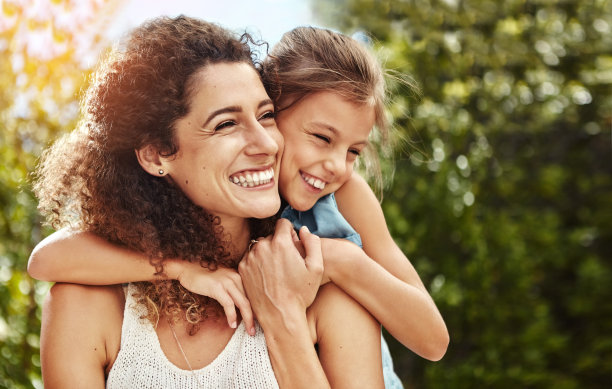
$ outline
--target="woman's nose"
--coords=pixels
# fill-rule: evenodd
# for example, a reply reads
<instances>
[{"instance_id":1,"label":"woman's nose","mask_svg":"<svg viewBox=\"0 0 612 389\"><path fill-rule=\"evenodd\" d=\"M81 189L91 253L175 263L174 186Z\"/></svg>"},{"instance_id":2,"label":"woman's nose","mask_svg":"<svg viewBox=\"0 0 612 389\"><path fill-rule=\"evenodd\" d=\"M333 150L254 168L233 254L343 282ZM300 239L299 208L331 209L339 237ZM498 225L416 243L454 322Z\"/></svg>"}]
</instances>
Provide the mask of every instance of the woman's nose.
<instances>
[{"instance_id":1,"label":"woman's nose","mask_svg":"<svg viewBox=\"0 0 612 389\"><path fill-rule=\"evenodd\" d=\"M258 122L249 130L247 153L255 155L256 154L276 154L282 145L282 137L276 125L263 126Z\"/></svg>"}]
</instances>

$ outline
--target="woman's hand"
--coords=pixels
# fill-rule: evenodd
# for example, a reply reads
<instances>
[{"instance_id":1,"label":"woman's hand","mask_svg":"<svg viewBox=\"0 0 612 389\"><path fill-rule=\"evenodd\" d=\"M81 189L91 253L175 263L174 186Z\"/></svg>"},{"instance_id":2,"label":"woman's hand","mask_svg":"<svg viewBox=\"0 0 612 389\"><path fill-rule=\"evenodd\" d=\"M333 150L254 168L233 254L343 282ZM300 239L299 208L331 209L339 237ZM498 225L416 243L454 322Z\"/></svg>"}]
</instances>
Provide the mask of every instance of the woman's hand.
<instances>
[{"instance_id":1,"label":"woman's hand","mask_svg":"<svg viewBox=\"0 0 612 389\"><path fill-rule=\"evenodd\" d=\"M239 270L247 295L260 322L265 321L272 321L280 315L281 320L287 318L295 312L305 312L306 308L312 304L319 288L323 272L323 262L321 252L321 244L319 238L311 233L304 226L299 232L299 241L290 222L285 219L280 219L277 223L274 237L260 238L245 255L239 266ZM304 257L298 249L301 245L304 250Z\"/></svg>"},{"instance_id":2,"label":"woman's hand","mask_svg":"<svg viewBox=\"0 0 612 389\"><path fill-rule=\"evenodd\" d=\"M237 316L236 307L239 309L247 330L250 335L255 335L255 330L252 309L245 292L240 274L234 269L220 267L213 271L203 267L198 263L193 263L185 261L172 261L171 267L168 271L170 277L179 281L181 285L191 292L209 297L219 302L223 308L229 325L232 329L237 327Z\"/></svg>"}]
</instances>

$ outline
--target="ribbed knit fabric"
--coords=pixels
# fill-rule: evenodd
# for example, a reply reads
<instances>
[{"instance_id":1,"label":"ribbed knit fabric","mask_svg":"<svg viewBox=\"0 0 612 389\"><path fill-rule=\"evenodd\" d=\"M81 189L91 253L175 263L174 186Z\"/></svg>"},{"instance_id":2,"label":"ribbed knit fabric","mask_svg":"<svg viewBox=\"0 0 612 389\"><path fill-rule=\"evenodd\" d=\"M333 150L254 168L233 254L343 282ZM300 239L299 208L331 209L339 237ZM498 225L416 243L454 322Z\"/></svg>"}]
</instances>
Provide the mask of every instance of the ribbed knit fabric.
<instances>
[{"instance_id":1,"label":"ribbed knit fabric","mask_svg":"<svg viewBox=\"0 0 612 389\"><path fill-rule=\"evenodd\" d=\"M180 369L169 361L161 349L157 335L151 323L145 319L140 319L141 313L144 307L137 305L133 297L134 287L129 284L122 328L120 351L107 379L106 388L158 389L163 388L189 389L204 388L247 388L252 389L279 388L271 365L263 332L259 325L256 325L256 336L249 336L242 321L225 348L208 366L194 371Z\"/></svg>"}]
</instances>

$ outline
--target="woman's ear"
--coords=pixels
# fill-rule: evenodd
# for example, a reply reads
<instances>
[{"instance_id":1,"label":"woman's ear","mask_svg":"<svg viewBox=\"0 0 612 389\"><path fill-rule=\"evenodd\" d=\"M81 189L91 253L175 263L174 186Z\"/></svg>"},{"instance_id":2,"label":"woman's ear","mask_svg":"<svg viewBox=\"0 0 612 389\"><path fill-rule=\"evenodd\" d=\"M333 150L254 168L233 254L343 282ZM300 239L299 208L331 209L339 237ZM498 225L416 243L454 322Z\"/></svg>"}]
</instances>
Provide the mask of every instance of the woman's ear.
<instances>
[{"instance_id":1,"label":"woman's ear","mask_svg":"<svg viewBox=\"0 0 612 389\"><path fill-rule=\"evenodd\" d=\"M144 170L150 174L158 177L165 176L168 172L165 166L165 160L161 158L157 149L152 145L147 145L143 147L134 151L136 155L139 163Z\"/></svg>"}]
</instances>

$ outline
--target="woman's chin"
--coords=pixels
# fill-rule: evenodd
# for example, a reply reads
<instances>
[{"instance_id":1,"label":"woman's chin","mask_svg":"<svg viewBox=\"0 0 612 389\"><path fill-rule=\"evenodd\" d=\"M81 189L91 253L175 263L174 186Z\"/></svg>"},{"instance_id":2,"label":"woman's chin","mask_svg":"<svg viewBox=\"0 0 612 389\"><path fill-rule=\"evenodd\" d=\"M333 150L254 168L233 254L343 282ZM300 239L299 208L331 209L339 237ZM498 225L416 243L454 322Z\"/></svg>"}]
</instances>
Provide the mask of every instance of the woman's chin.
<instances>
[{"instance_id":1,"label":"woman's chin","mask_svg":"<svg viewBox=\"0 0 612 389\"><path fill-rule=\"evenodd\" d=\"M262 219L267 218L273 216L277 214L280 208L280 197L278 199L265 204L261 204L251 209L249 213L250 213L249 218L253 218Z\"/></svg>"}]
</instances>

